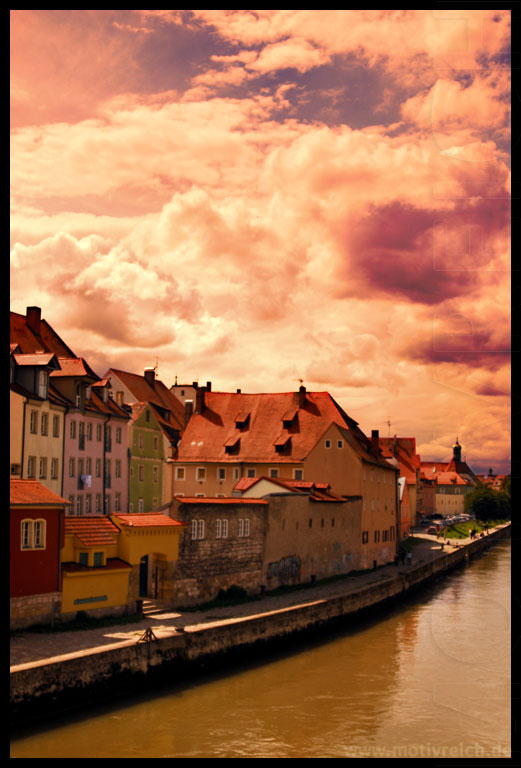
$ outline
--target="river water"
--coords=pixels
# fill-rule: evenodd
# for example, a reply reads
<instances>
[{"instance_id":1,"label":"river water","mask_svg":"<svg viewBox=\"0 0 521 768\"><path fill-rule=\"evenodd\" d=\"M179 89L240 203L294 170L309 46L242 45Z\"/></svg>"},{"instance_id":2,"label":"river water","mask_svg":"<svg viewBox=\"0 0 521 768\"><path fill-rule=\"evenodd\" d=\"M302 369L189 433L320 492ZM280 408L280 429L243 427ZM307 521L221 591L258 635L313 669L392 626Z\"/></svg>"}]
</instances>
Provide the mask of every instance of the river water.
<instances>
[{"instance_id":1,"label":"river water","mask_svg":"<svg viewBox=\"0 0 521 768\"><path fill-rule=\"evenodd\" d=\"M321 757L510 758L510 541L504 541L405 602L357 623L355 627L238 669L103 707L20 733L11 741L11 758L317 758Z\"/></svg>"}]
</instances>

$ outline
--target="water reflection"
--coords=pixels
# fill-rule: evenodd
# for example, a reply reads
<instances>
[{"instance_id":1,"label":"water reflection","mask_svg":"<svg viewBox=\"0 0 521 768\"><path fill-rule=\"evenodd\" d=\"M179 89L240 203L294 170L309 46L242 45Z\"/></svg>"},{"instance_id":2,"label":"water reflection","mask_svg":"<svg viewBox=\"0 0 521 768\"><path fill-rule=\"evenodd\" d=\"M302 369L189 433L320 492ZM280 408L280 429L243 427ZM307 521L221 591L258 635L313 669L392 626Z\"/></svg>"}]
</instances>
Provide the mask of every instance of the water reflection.
<instances>
[{"instance_id":1,"label":"water reflection","mask_svg":"<svg viewBox=\"0 0 521 768\"><path fill-rule=\"evenodd\" d=\"M26 735L13 741L11 757L272 757L502 757L509 744L509 601L510 545L506 541L408 602L335 637L300 648L293 655L283 656L188 686L141 698ZM461 755L431 751L440 749L460 751Z\"/></svg>"}]
</instances>

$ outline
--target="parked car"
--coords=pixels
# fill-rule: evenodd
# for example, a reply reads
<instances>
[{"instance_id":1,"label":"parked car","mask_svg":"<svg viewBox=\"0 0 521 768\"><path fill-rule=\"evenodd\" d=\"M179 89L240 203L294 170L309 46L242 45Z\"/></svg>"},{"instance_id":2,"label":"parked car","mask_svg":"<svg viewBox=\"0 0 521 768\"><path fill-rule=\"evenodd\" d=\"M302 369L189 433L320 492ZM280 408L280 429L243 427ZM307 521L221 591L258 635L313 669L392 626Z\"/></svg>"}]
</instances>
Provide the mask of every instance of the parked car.
<instances>
[{"instance_id":1,"label":"parked car","mask_svg":"<svg viewBox=\"0 0 521 768\"><path fill-rule=\"evenodd\" d=\"M429 534L435 534L439 533L441 529L441 525L432 525L428 527L426 532Z\"/></svg>"}]
</instances>

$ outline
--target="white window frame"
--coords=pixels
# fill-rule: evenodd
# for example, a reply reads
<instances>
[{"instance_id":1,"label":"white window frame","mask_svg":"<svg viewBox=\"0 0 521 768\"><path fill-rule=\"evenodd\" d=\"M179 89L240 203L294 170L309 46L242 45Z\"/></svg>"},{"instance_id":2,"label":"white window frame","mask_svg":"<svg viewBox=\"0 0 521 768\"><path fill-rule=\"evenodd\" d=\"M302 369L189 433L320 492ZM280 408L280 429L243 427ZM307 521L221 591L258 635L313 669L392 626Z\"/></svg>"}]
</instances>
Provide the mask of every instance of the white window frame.
<instances>
[{"instance_id":1,"label":"white window frame","mask_svg":"<svg viewBox=\"0 0 521 768\"><path fill-rule=\"evenodd\" d=\"M196 470L196 478L197 482L205 482L206 480L206 467L197 467Z\"/></svg>"},{"instance_id":2,"label":"white window frame","mask_svg":"<svg viewBox=\"0 0 521 768\"><path fill-rule=\"evenodd\" d=\"M202 519L192 519L191 524L191 536L192 540L200 540L204 539L205 527L205 521Z\"/></svg>"},{"instance_id":3,"label":"white window frame","mask_svg":"<svg viewBox=\"0 0 521 768\"><path fill-rule=\"evenodd\" d=\"M325 439L324 442L324 446L326 449L330 449L332 446L332 441L329 439Z\"/></svg>"},{"instance_id":4,"label":"white window frame","mask_svg":"<svg viewBox=\"0 0 521 768\"><path fill-rule=\"evenodd\" d=\"M244 538L249 537L250 533L250 519L246 518L247 519L238 519L238 537Z\"/></svg>"},{"instance_id":5,"label":"white window frame","mask_svg":"<svg viewBox=\"0 0 521 768\"><path fill-rule=\"evenodd\" d=\"M51 479L58 479L59 469L59 459L57 458L51 458L51 460L50 475Z\"/></svg>"},{"instance_id":6,"label":"white window frame","mask_svg":"<svg viewBox=\"0 0 521 768\"><path fill-rule=\"evenodd\" d=\"M52 436L55 437L59 438L60 430L60 420L59 416L55 414L53 417Z\"/></svg>"},{"instance_id":7,"label":"white window frame","mask_svg":"<svg viewBox=\"0 0 521 768\"><path fill-rule=\"evenodd\" d=\"M226 479L226 468L224 467L218 467L217 470L217 480L220 481L225 481Z\"/></svg>"},{"instance_id":8,"label":"white window frame","mask_svg":"<svg viewBox=\"0 0 521 768\"><path fill-rule=\"evenodd\" d=\"M30 410L30 433L32 434L36 434L37 432L37 423L38 419L37 418L38 412L34 410Z\"/></svg>"},{"instance_id":9,"label":"white window frame","mask_svg":"<svg viewBox=\"0 0 521 768\"><path fill-rule=\"evenodd\" d=\"M175 476L176 481L184 481L186 477L186 474L185 467L178 466L177 468L176 466L176 478Z\"/></svg>"}]
</instances>

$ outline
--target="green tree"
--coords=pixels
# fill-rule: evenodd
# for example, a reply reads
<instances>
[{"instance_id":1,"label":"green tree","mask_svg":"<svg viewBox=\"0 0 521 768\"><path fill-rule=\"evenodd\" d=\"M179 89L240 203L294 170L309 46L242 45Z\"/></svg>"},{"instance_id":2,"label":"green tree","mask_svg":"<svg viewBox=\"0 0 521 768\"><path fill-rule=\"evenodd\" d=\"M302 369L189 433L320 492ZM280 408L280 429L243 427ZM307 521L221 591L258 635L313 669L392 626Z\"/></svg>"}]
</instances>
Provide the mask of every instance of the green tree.
<instances>
[{"instance_id":1,"label":"green tree","mask_svg":"<svg viewBox=\"0 0 521 768\"><path fill-rule=\"evenodd\" d=\"M510 498L508 494L503 491L496 491L489 486L479 485L469 494L465 497L465 511L470 514L475 516L477 520L484 521L506 519L510 518Z\"/></svg>"}]
</instances>

